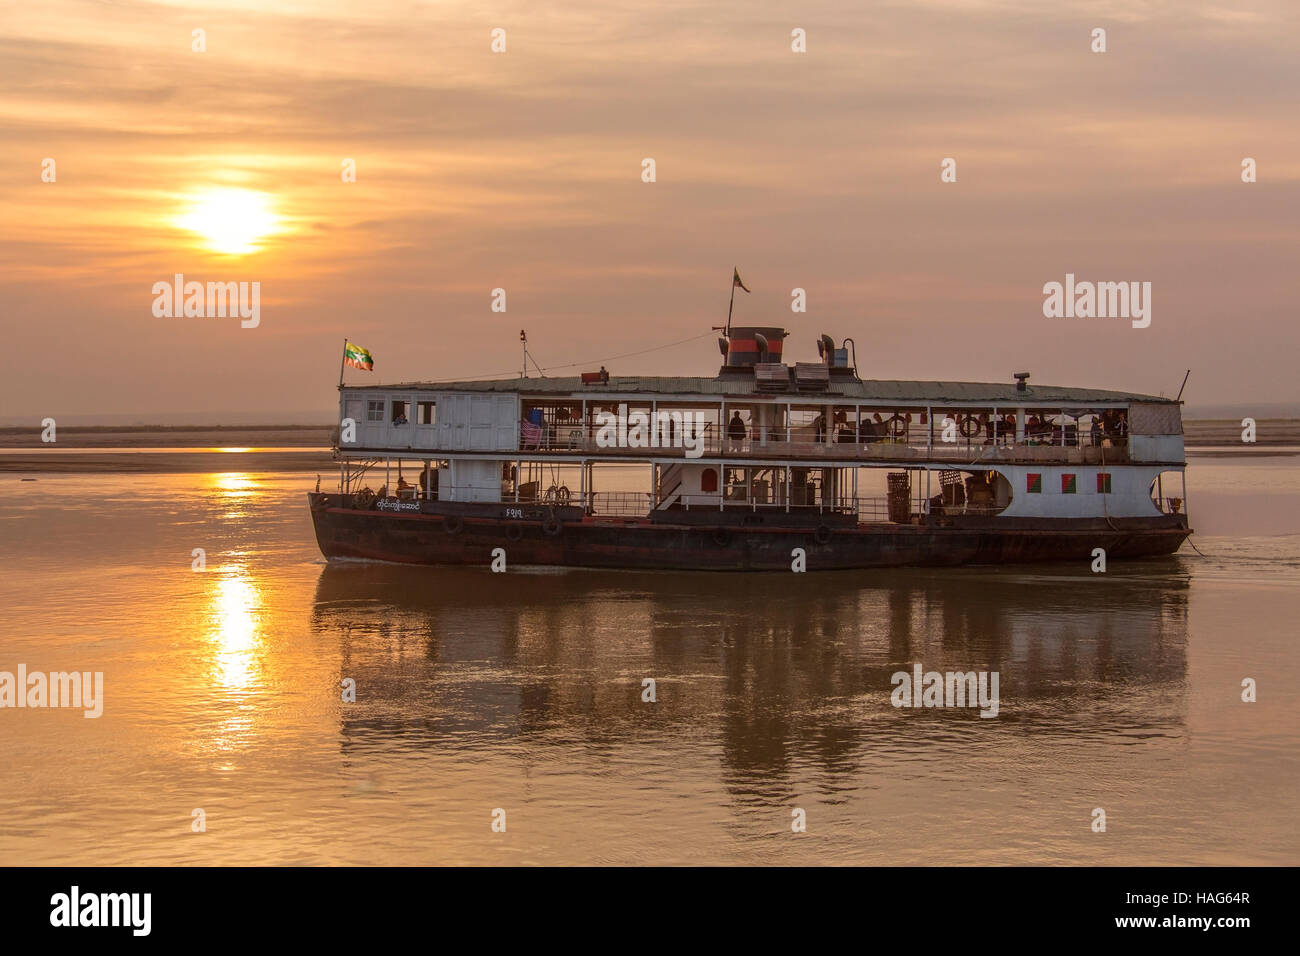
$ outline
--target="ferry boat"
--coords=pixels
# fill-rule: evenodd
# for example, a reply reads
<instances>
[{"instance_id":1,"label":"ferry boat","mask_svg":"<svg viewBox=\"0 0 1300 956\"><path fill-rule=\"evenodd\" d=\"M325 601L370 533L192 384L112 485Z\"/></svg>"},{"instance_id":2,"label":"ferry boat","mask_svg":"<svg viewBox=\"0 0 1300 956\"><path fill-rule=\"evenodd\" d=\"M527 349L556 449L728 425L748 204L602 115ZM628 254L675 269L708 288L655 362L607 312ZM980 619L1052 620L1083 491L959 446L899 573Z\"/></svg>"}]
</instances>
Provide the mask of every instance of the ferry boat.
<instances>
[{"instance_id":1,"label":"ferry boat","mask_svg":"<svg viewBox=\"0 0 1300 956\"><path fill-rule=\"evenodd\" d=\"M718 341L725 362L714 377L614 376L602 370L577 376L339 386L338 490L308 494L317 541L325 557L423 564L490 565L498 556L515 565L702 570L819 570L1092 560L1100 547L1108 560L1173 554L1189 535L1180 401L1142 394L1030 384L1028 372L1005 383L882 381L859 378L853 340L817 339L818 361L784 362L786 329L730 326Z\"/></svg>"}]
</instances>

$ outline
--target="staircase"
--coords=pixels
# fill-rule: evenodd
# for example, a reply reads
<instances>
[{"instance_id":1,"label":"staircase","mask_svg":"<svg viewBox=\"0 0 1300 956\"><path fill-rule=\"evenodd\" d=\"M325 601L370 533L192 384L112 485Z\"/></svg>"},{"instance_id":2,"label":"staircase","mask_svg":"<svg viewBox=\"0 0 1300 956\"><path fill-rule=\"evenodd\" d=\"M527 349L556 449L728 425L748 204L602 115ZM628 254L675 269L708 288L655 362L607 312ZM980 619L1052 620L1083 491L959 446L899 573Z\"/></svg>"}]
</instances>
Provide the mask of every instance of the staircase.
<instances>
[{"instance_id":1,"label":"staircase","mask_svg":"<svg viewBox=\"0 0 1300 956\"><path fill-rule=\"evenodd\" d=\"M659 496L660 500L656 506L656 510L667 510L680 500L683 468L680 463L675 463L662 470L660 476Z\"/></svg>"}]
</instances>

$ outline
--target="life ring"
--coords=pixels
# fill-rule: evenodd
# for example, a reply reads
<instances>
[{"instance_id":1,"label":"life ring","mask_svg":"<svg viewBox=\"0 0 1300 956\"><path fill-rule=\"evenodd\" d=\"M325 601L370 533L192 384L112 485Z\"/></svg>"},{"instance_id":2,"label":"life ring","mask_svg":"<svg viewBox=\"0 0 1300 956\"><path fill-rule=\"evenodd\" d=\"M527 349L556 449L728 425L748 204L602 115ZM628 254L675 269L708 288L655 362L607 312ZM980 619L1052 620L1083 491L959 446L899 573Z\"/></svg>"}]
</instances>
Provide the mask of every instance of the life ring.
<instances>
[{"instance_id":1,"label":"life ring","mask_svg":"<svg viewBox=\"0 0 1300 956\"><path fill-rule=\"evenodd\" d=\"M353 507L358 510L369 510L374 504L376 500L376 496L374 492L368 488L364 488L356 493L353 499Z\"/></svg>"},{"instance_id":2,"label":"life ring","mask_svg":"<svg viewBox=\"0 0 1300 956\"><path fill-rule=\"evenodd\" d=\"M833 534L832 530L829 526L822 524L817 527L814 533L815 541L820 545L825 545L829 543Z\"/></svg>"},{"instance_id":3,"label":"life ring","mask_svg":"<svg viewBox=\"0 0 1300 956\"><path fill-rule=\"evenodd\" d=\"M506 537L511 541L517 542L522 538L524 531L523 526L517 522L512 522L506 526Z\"/></svg>"},{"instance_id":4,"label":"life ring","mask_svg":"<svg viewBox=\"0 0 1300 956\"><path fill-rule=\"evenodd\" d=\"M463 530L464 524L463 519L458 515L443 516L444 530L449 534L454 535L458 534Z\"/></svg>"},{"instance_id":5,"label":"life ring","mask_svg":"<svg viewBox=\"0 0 1300 956\"><path fill-rule=\"evenodd\" d=\"M544 533L550 536L555 536L559 534L562 528L562 524L558 518L553 515L546 518L543 522L542 526Z\"/></svg>"},{"instance_id":6,"label":"life ring","mask_svg":"<svg viewBox=\"0 0 1300 956\"><path fill-rule=\"evenodd\" d=\"M978 435L983 427L983 423L978 420L974 415L967 415L961 422L959 426L960 434L964 437L970 438Z\"/></svg>"},{"instance_id":7,"label":"life ring","mask_svg":"<svg viewBox=\"0 0 1300 956\"><path fill-rule=\"evenodd\" d=\"M731 541L731 533L728 528L718 527L712 533L712 539L715 544L720 547L726 547L730 545Z\"/></svg>"},{"instance_id":8,"label":"life ring","mask_svg":"<svg viewBox=\"0 0 1300 956\"><path fill-rule=\"evenodd\" d=\"M889 431L893 437L898 438L904 437L908 430L908 422L904 416L896 413L886 422Z\"/></svg>"}]
</instances>

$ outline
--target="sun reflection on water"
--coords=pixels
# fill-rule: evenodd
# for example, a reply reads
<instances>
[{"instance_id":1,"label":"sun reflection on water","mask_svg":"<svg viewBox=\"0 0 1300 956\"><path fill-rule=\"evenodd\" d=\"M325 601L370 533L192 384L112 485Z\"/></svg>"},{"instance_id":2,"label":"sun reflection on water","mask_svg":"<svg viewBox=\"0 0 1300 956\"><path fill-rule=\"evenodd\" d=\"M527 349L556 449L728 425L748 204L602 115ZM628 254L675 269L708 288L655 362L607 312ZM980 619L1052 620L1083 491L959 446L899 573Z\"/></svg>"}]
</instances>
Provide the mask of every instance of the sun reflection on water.
<instances>
[{"instance_id":1,"label":"sun reflection on water","mask_svg":"<svg viewBox=\"0 0 1300 956\"><path fill-rule=\"evenodd\" d=\"M212 490L220 493L223 497L232 498L240 498L252 496L257 492L259 486L256 480L248 474L237 472L217 473L209 475Z\"/></svg>"},{"instance_id":2,"label":"sun reflection on water","mask_svg":"<svg viewBox=\"0 0 1300 956\"><path fill-rule=\"evenodd\" d=\"M221 516L228 521L239 520L249 515L241 506L261 493L262 488L258 481L248 474L238 472L214 473L208 477L210 489L218 494L221 501L232 506Z\"/></svg>"},{"instance_id":3,"label":"sun reflection on water","mask_svg":"<svg viewBox=\"0 0 1300 956\"><path fill-rule=\"evenodd\" d=\"M257 683L261 670L258 655L260 648L260 595L250 576L241 565L223 570L216 582L211 605L214 624L211 638L216 650L215 676L220 684L228 690L249 690Z\"/></svg>"}]
</instances>

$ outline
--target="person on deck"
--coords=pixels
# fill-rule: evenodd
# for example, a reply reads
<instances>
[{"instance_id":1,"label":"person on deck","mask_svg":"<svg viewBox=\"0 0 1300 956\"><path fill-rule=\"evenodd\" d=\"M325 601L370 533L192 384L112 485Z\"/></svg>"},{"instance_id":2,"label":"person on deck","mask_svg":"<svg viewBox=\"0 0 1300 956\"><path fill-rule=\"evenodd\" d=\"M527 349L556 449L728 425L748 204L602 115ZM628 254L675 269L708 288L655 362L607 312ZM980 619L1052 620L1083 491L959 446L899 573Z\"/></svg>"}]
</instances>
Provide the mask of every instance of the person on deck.
<instances>
[{"instance_id":1,"label":"person on deck","mask_svg":"<svg viewBox=\"0 0 1300 956\"><path fill-rule=\"evenodd\" d=\"M738 450L746 437L746 427L738 411L733 411L733 418L728 422L727 434L733 450Z\"/></svg>"}]
</instances>

